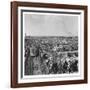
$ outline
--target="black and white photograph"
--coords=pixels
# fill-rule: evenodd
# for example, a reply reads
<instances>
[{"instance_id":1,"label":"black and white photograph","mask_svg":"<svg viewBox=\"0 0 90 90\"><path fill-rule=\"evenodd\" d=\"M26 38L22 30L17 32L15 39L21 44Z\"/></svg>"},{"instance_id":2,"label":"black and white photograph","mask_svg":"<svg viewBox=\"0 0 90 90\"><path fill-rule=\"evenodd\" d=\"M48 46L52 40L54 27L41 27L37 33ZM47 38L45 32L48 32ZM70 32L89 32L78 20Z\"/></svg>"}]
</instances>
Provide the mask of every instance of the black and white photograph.
<instances>
[{"instance_id":1,"label":"black and white photograph","mask_svg":"<svg viewBox=\"0 0 90 90\"><path fill-rule=\"evenodd\" d=\"M25 67L24 68L25 70L24 74L27 75L39 75L59 74L63 74L68 73L66 74L74 73L78 73L78 62L79 64L78 57L78 16L72 15L64 15L60 14L56 15L33 14L25 14L24 20L25 22L25 38L24 36L25 50L24 48L25 52L24 55L25 59L24 63Z\"/></svg>"},{"instance_id":2,"label":"black and white photograph","mask_svg":"<svg viewBox=\"0 0 90 90\"><path fill-rule=\"evenodd\" d=\"M42 79L42 78L48 80L49 78L53 80L54 78L58 78L63 80L65 79L64 77L68 78L66 79L71 79L75 78L75 79L83 77L82 72L83 74L83 64L84 64L82 55L84 51L82 47L83 47L83 43L82 38L84 38L83 35L83 28L82 26L84 22L83 17L83 15L84 13L80 11L70 10L63 10L62 12L62 9L58 10L54 9L43 9L37 8L37 11L36 8L27 8L29 9L23 8L22 7L20 16L22 17L20 18L21 24L21 40L20 47L21 51L20 70L21 73L20 74L21 78L26 80L26 79L30 80L33 79L33 81L39 79L39 78Z\"/></svg>"}]
</instances>

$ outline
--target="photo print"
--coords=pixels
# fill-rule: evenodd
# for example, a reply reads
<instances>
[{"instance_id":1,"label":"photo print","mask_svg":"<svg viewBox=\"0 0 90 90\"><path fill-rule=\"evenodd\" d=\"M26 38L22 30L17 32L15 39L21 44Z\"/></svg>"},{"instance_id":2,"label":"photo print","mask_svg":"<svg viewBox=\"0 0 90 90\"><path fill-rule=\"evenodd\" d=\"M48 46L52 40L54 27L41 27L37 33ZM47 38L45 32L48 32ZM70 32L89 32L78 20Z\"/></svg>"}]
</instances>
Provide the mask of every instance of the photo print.
<instances>
[{"instance_id":1,"label":"photo print","mask_svg":"<svg viewBox=\"0 0 90 90\"><path fill-rule=\"evenodd\" d=\"M42 13L43 14L32 13L34 14L30 13L32 14L24 14L25 29L25 33L24 42L25 43L24 50L25 50L24 57L25 57L24 64L25 65L24 70L24 74L27 75L41 75L58 74L65 74L78 73L78 62L79 64L78 57L78 27L79 19L77 15L59 14L46 14L46 15Z\"/></svg>"}]
</instances>

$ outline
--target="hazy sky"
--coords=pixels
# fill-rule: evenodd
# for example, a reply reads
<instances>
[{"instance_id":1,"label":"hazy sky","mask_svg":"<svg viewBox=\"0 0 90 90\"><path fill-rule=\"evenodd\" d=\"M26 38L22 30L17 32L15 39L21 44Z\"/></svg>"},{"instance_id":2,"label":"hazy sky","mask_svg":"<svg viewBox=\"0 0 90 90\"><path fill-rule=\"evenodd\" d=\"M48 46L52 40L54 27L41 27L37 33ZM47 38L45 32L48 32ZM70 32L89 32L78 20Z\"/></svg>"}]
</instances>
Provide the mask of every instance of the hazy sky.
<instances>
[{"instance_id":1,"label":"hazy sky","mask_svg":"<svg viewBox=\"0 0 90 90\"><path fill-rule=\"evenodd\" d=\"M58 16L54 15L46 15L42 14L44 15L38 14L26 14L24 15L24 19L25 25L24 23L25 27L25 31L26 35L35 36L77 36L78 34L78 16L65 16L61 15L63 16L59 15Z\"/></svg>"}]
</instances>

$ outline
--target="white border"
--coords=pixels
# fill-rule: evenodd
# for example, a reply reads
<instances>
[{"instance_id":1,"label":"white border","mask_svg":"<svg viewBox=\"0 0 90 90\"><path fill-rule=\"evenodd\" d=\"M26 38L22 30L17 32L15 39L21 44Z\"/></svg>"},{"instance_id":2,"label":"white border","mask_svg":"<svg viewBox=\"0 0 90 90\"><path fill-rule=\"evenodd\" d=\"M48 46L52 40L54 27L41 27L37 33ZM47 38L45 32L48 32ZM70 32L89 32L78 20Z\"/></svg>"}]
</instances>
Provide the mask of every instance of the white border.
<instances>
[{"instance_id":1,"label":"white border","mask_svg":"<svg viewBox=\"0 0 90 90\"><path fill-rule=\"evenodd\" d=\"M84 37L84 32L83 34L84 30L84 26L83 28L84 22L84 11L80 10L76 10L66 9L67 10L63 9L59 9L45 8L41 8L25 7L18 7L18 83L28 83L37 82L52 81L57 81L72 80L80 80L82 79L83 81L84 77L84 70L83 72L84 68L84 56L83 58L84 52L84 47L83 49L84 45L84 41L83 43ZM21 51L20 53L21 49L21 40L20 42L21 38L21 29L20 25L21 27L21 21L20 23L21 19L21 12L22 8L24 10L41 10L46 11L44 10L49 11L56 11L71 12L80 12L82 13L78 16L79 18L79 28L78 26L79 30L78 34L79 38L78 36L79 40L79 54L80 52L79 61L80 59L79 63L80 61L79 66L79 73L75 74L65 74L49 75L40 75L36 76L38 75L32 76L24 76L24 72L23 74L23 78L21 80L21 72L20 74L21 70L21 56L20 58ZM35 14L53 15L57 15L59 14L55 14L41 13L37 13ZM23 31L23 47L24 46L24 42L25 30L24 30ZM31 13L26 12L25 11L24 15L27 14L33 14L30 12ZM24 23L23 21L23 29L24 29ZM60 14L63 15L69 15L67 14ZM24 51L24 47L23 48L23 52ZM23 57L24 59L24 54ZM23 69L24 71L24 66ZM73 14L72 16L74 16ZM24 65L24 62L23 63Z\"/></svg>"}]
</instances>

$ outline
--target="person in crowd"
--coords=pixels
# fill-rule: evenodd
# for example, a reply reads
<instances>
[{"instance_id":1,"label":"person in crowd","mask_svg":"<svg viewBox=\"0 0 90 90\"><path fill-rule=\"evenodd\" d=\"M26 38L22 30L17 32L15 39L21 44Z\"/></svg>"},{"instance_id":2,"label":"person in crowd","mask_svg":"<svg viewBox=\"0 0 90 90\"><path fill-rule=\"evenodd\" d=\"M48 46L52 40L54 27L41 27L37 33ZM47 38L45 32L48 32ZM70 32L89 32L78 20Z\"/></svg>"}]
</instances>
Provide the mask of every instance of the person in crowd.
<instances>
[{"instance_id":1,"label":"person in crowd","mask_svg":"<svg viewBox=\"0 0 90 90\"><path fill-rule=\"evenodd\" d=\"M52 72L55 74L57 74L59 69L57 63L55 61L52 66Z\"/></svg>"}]
</instances>

